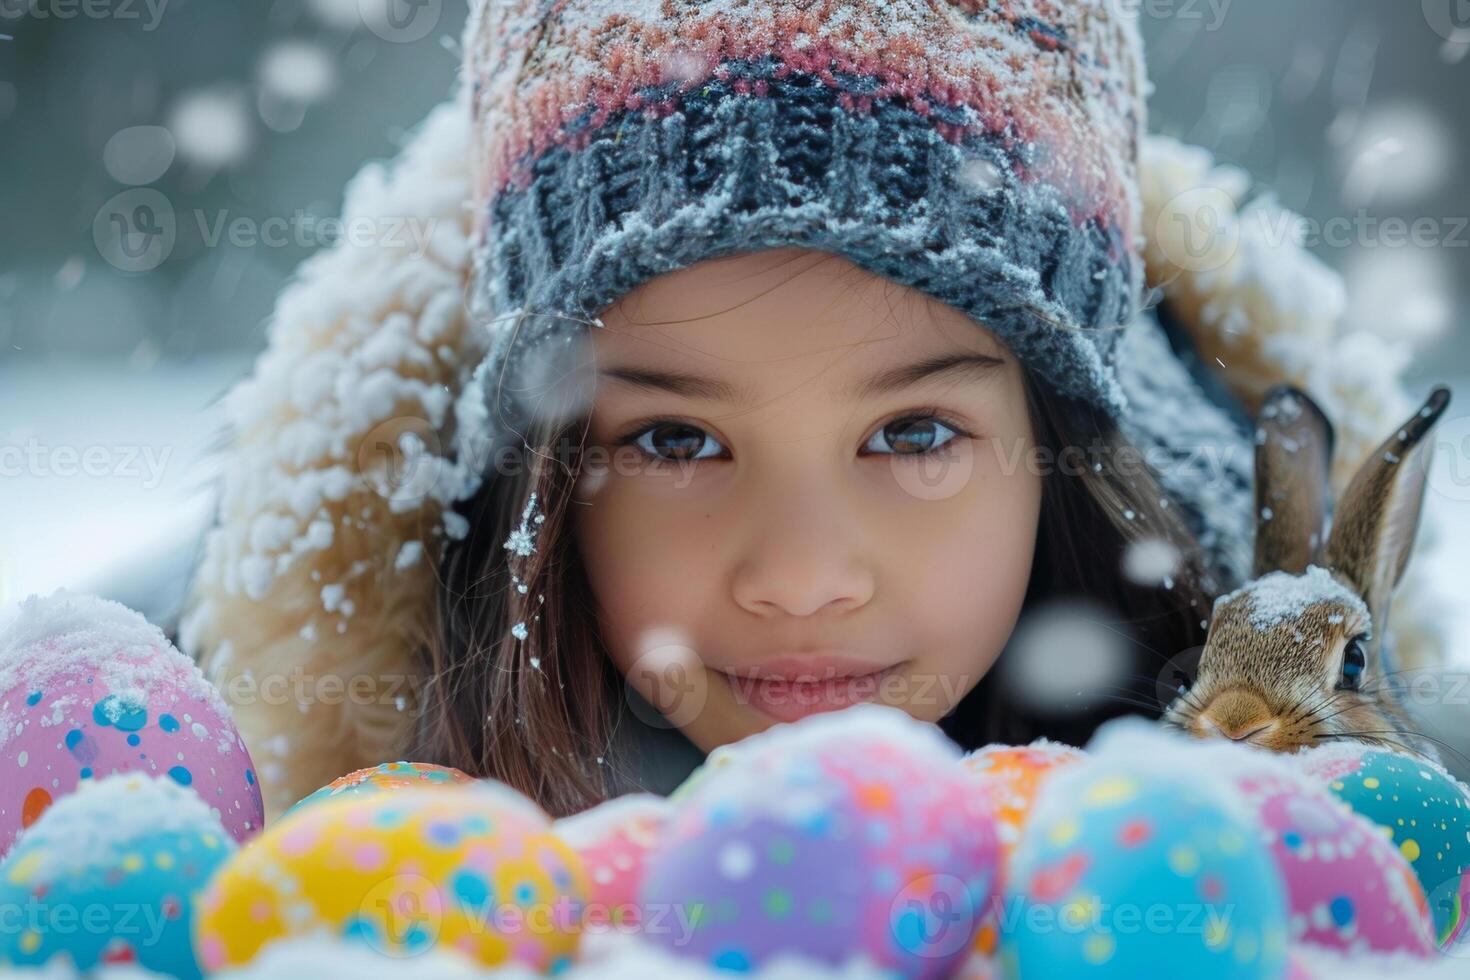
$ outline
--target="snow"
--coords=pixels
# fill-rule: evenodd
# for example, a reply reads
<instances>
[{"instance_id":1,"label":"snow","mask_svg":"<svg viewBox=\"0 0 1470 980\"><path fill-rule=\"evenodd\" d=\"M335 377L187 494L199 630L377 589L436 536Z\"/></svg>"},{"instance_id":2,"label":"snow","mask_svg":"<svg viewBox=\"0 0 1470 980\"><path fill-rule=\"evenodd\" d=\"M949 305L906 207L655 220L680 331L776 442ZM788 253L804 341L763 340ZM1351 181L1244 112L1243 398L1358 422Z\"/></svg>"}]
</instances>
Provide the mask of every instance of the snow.
<instances>
[{"instance_id":1,"label":"snow","mask_svg":"<svg viewBox=\"0 0 1470 980\"><path fill-rule=\"evenodd\" d=\"M277 97L305 104L320 102L333 92L337 82L335 62L323 46L299 39L288 39L277 42L265 51L259 64L258 73L262 87Z\"/></svg>"},{"instance_id":2,"label":"snow","mask_svg":"<svg viewBox=\"0 0 1470 980\"><path fill-rule=\"evenodd\" d=\"M59 674L92 671L120 699L136 694L140 700L146 699L145 692L178 687L212 707L218 718L231 716L217 688L206 679L200 668L171 645L161 630L133 611L113 601L58 590L49 597L32 596L13 608L0 608L0 697L21 685L40 686ZM11 729L0 727L0 748L7 742ZM39 656L41 643L48 644L47 656ZM221 751L230 751L233 744L224 744Z\"/></svg>"},{"instance_id":3,"label":"snow","mask_svg":"<svg viewBox=\"0 0 1470 980\"><path fill-rule=\"evenodd\" d=\"M1313 565L1302 575L1279 572L1270 573L1217 600L1217 609L1245 597L1249 599L1251 624L1259 631L1269 630L1285 622L1298 620L1314 606L1326 604L1348 609L1366 623L1370 620L1368 608L1362 598L1325 568Z\"/></svg>"},{"instance_id":4,"label":"snow","mask_svg":"<svg viewBox=\"0 0 1470 980\"><path fill-rule=\"evenodd\" d=\"M318 980L369 980L404 977L419 980L538 980L542 975L519 966L485 967L446 948L400 959L381 955L363 943L350 942L322 933L270 943L250 966L215 973L216 980L271 980L285 976L310 976ZM582 962L556 975L564 980L644 980L652 975L667 980L723 980L733 974L708 968L645 943L629 934L608 933L584 937ZM792 957L776 961L750 976L764 980L890 980L891 975L859 962L839 970ZM124 980L124 976L101 973L100 980ZM60 973L55 980L72 976Z\"/></svg>"},{"instance_id":5,"label":"snow","mask_svg":"<svg viewBox=\"0 0 1470 980\"><path fill-rule=\"evenodd\" d=\"M0 603L62 587L121 597L139 597L130 604L152 615L170 612L193 557L210 507L206 488L216 466L207 449L218 419L209 405L220 389L248 365L248 360L234 355L180 362L160 362L142 372L78 361L41 370L20 357L0 358L0 430L0 479L4 484L5 507L0 508ZM107 467L67 470L55 464L59 451L67 446L83 454L102 446L109 452ZM34 467L15 455L30 444L43 451Z\"/></svg>"},{"instance_id":6,"label":"snow","mask_svg":"<svg viewBox=\"0 0 1470 980\"><path fill-rule=\"evenodd\" d=\"M252 126L243 90L233 86L220 85L186 93L171 110L168 123L181 160L212 171L242 163L250 151L253 141Z\"/></svg>"},{"instance_id":7,"label":"snow","mask_svg":"<svg viewBox=\"0 0 1470 980\"><path fill-rule=\"evenodd\" d=\"M62 878L116 865L123 850L139 840L172 833L214 836L222 848L233 848L234 842L207 803L196 793L167 779L140 773L127 773L81 782L75 791L57 800L41 819L20 833L10 853L39 855L31 869L34 884L51 884Z\"/></svg>"},{"instance_id":8,"label":"snow","mask_svg":"<svg viewBox=\"0 0 1470 980\"><path fill-rule=\"evenodd\" d=\"M648 793L631 793L614 798L576 814L560 819L554 823L553 829L560 838L575 849L590 846L608 837L616 828L644 820L655 821L667 818L672 811L672 806L666 798Z\"/></svg>"},{"instance_id":9,"label":"snow","mask_svg":"<svg viewBox=\"0 0 1470 980\"><path fill-rule=\"evenodd\" d=\"M1130 582L1144 586L1169 586L1177 573L1182 560L1179 550L1173 543L1161 538L1141 538L1129 543L1123 558L1123 573Z\"/></svg>"},{"instance_id":10,"label":"snow","mask_svg":"<svg viewBox=\"0 0 1470 980\"><path fill-rule=\"evenodd\" d=\"M1054 600L1027 613L1019 623L1011 643L1012 654L999 665L1008 690L1017 698L1043 711L1077 712L1094 705L1128 678L1128 654L1116 618L1096 605L1067 600Z\"/></svg>"},{"instance_id":11,"label":"snow","mask_svg":"<svg viewBox=\"0 0 1470 980\"><path fill-rule=\"evenodd\" d=\"M423 546L421 541L407 541L400 548L394 562L395 571L404 571L416 565L423 558Z\"/></svg>"},{"instance_id":12,"label":"snow","mask_svg":"<svg viewBox=\"0 0 1470 980\"><path fill-rule=\"evenodd\" d=\"M525 557L535 553L535 535L530 525L533 521L537 524L544 522L544 515L535 515L537 495L534 491L529 497L522 514L520 524L505 542L504 547L516 556Z\"/></svg>"}]
</instances>

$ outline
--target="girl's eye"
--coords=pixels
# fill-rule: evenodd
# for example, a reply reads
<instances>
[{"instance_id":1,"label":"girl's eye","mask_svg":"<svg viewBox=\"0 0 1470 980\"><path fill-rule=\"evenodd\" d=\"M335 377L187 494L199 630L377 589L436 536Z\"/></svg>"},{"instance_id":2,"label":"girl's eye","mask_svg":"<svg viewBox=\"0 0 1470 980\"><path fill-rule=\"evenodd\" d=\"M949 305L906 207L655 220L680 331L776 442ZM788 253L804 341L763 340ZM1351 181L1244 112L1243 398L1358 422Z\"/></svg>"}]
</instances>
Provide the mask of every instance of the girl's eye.
<instances>
[{"instance_id":1,"label":"girl's eye","mask_svg":"<svg viewBox=\"0 0 1470 980\"><path fill-rule=\"evenodd\" d=\"M1341 676L1338 686L1341 690L1356 691L1360 689L1363 674L1366 667L1366 652L1364 642L1365 638L1360 636L1350 640L1345 648Z\"/></svg>"},{"instance_id":2,"label":"girl's eye","mask_svg":"<svg viewBox=\"0 0 1470 980\"><path fill-rule=\"evenodd\" d=\"M919 416L894 420L875 433L864 446L865 451L878 454L919 455L937 450L956 437L965 433L933 416ZM891 448L885 449L885 444Z\"/></svg>"},{"instance_id":3,"label":"girl's eye","mask_svg":"<svg viewBox=\"0 0 1470 980\"><path fill-rule=\"evenodd\" d=\"M668 422L653 425L643 430L631 441L648 455L671 461L686 461L717 456L724 448L702 429L686 423ZM713 448L713 452L705 454L704 449Z\"/></svg>"}]
</instances>

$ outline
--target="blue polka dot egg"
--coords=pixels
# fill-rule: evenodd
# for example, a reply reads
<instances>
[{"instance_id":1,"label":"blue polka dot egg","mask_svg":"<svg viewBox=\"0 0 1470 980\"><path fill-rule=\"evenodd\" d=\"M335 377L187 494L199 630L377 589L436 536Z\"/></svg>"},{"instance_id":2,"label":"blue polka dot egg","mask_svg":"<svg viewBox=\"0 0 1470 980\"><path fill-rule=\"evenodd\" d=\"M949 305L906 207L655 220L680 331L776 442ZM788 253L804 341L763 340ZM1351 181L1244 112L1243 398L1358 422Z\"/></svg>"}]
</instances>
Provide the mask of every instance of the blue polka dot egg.
<instances>
[{"instance_id":1,"label":"blue polka dot egg","mask_svg":"<svg viewBox=\"0 0 1470 980\"><path fill-rule=\"evenodd\" d=\"M216 814L192 792L167 779L132 772L89 782L59 801L23 833L0 866L0 908L12 918L0 930L0 965L37 966L66 953L81 971L112 963L131 963L165 975L190 979L202 975L190 942L194 899L212 874L237 848Z\"/></svg>"},{"instance_id":2,"label":"blue polka dot egg","mask_svg":"<svg viewBox=\"0 0 1470 980\"><path fill-rule=\"evenodd\" d=\"M1011 976L1027 980L1060 977L1154 977L1165 963L1186 967L1191 980L1239 980L1282 977L1286 969L1288 909L1283 880L1245 812L1202 776L1155 771L1122 763L1077 765L1057 773L1046 784L1013 858L1011 877L1000 913L1002 959Z\"/></svg>"},{"instance_id":3,"label":"blue polka dot egg","mask_svg":"<svg viewBox=\"0 0 1470 980\"><path fill-rule=\"evenodd\" d=\"M1412 868L1427 896L1439 947L1463 946L1470 941L1470 798L1465 787L1435 763L1389 751L1366 749L1360 745L1338 745L1309 750L1295 757L1306 772L1326 782L1327 787L1356 812L1378 826Z\"/></svg>"}]
</instances>

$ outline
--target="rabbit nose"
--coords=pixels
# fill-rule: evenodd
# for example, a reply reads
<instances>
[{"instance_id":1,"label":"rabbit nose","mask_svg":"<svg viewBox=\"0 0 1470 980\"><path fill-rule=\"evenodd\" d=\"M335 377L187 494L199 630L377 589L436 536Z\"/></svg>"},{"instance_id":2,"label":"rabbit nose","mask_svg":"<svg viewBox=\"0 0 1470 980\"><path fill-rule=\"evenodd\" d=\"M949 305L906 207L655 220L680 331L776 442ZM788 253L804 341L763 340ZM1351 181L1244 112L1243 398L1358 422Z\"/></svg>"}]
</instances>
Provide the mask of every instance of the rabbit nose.
<instances>
[{"instance_id":1,"label":"rabbit nose","mask_svg":"<svg viewBox=\"0 0 1470 980\"><path fill-rule=\"evenodd\" d=\"M1200 717L1200 723L1206 735L1213 735L1237 741L1242 741L1273 727L1275 720L1263 699L1251 693L1243 691L1229 691L1215 698Z\"/></svg>"}]
</instances>

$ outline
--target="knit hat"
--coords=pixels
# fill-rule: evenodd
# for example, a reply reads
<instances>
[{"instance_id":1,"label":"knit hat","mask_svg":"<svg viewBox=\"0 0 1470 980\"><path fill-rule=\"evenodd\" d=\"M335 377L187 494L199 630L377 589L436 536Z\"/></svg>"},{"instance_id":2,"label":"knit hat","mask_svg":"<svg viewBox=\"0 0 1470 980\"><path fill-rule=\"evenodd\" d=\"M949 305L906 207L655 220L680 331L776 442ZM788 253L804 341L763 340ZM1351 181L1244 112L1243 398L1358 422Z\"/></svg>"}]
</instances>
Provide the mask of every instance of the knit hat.
<instances>
[{"instance_id":1,"label":"knit hat","mask_svg":"<svg viewBox=\"0 0 1470 980\"><path fill-rule=\"evenodd\" d=\"M790 244L838 253L874 273L917 288L975 317L1056 390L1122 414L1125 402L1111 363L1122 329L1138 307L1143 281L1136 168L1144 117L1141 45L1134 18L1114 8L1114 0L1063 3L1052 0L718 0L704 3L607 0L476 2L466 34L466 66L474 113L475 314L493 322L489 376L509 374L547 339L578 329L643 280L708 258ZM518 432L527 414L507 384L490 414Z\"/></svg>"}]
</instances>

